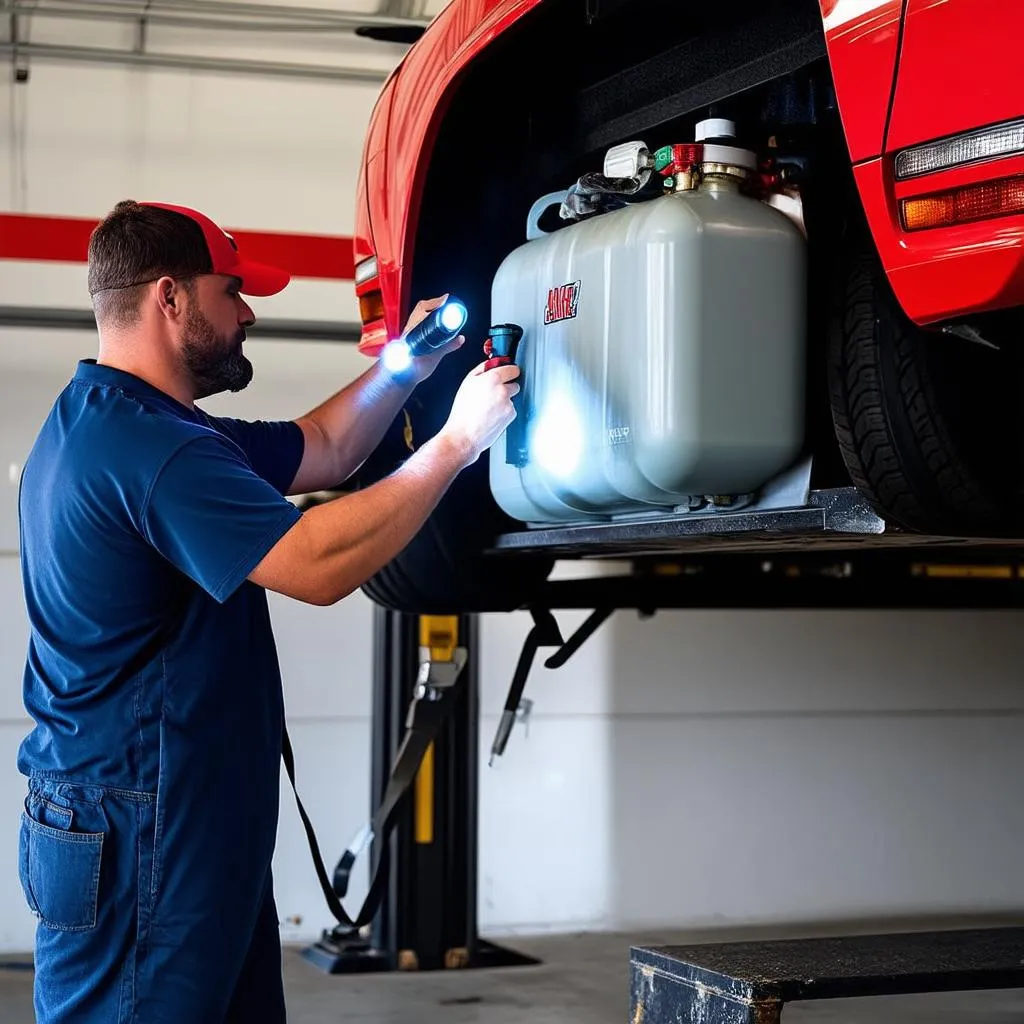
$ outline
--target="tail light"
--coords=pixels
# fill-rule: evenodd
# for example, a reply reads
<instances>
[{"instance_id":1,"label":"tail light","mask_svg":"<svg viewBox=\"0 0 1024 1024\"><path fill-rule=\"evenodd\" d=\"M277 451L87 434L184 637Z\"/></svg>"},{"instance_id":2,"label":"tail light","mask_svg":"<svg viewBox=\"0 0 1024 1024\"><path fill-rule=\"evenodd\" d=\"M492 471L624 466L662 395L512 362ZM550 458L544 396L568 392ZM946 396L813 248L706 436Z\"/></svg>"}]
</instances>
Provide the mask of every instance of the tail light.
<instances>
[{"instance_id":1,"label":"tail light","mask_svg":"<svg viewBox=\"0 0 1024 1024\"><path fill-rule=\"evenodd\" d=\"M356 288L365 284L378 276L378 262L376 256L372 256L363 260L356 266L354 275L355 281Z\"/></svg>"},{"instance_id":2,"label":"tail light","mask_svg":"<svg viewBox=\"0 0 1024 1024\"><path fill-rule=\"evenodd\" d=\"M384 307L382 295L379 290L373 290L358 296L361 321L364 326L384 318Z\"/></svg>"},{"instance_id":3,"label":"tail light","mask_svg":"<svg viewBox=\"0 0 1024 1024\"><path fill-rule=\"evenodd\" d=\"M367 355L376 355L387 342L384 301L380 287L378 261L375 255L363 260L356 266L354 276L361 321L360 352Z\"/></svg>"},{"instance_id":4,"label":"tail light","mask_svg":"<svg viewBox=\"0 0 1024 1024\"><path fill-rule=\"evenodd\" d=\"M1024 174L965 186L923 196L903 199L900 204L903 226L908 231L952 226L973 221L1024 212Z\"/></svg>"},{"instance_id":5,"label":"tail light","mask_svg":"<svg viewBox=\"0 0 1024 1024\"><path fill-rule=\"evenodd\" d=\"M904 150L898 153L895 159L895 174L898 181L974 163L1024 153L1024 119L966 133Z\"/></svg>"}]
</instances>

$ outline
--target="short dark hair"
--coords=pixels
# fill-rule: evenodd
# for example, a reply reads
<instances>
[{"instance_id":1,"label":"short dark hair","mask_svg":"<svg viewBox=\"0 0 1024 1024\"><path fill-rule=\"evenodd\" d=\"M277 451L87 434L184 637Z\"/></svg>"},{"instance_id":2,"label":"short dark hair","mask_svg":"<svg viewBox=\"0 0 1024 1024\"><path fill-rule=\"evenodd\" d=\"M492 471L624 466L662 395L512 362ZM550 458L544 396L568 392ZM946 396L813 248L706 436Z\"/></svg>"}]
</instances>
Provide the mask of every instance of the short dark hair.
<instances>
[{"instance_id":1,"label":"short dark hair","mask_svg":"<svg viewBox=\"0 0 1024 1024\"><path fill-rule=\"evenodd\" d=\"M137 319L143 286L166 275L185 280L212 270L212 260L201 228L194 220L174 211L144 205L132 200L123 200L117 204L91 235L88 250L88 286L98 320L129 327Z\"/></svg>"}]
</instances>

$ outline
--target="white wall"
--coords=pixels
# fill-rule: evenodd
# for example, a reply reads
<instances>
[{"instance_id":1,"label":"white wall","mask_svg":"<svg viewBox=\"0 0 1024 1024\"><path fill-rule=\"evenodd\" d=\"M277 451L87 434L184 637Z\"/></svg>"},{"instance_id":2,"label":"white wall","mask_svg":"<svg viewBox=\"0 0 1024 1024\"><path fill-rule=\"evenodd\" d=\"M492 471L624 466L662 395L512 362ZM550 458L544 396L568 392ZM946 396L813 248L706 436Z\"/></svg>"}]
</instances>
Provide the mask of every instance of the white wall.
<instances>
[{"instance_id":1,"label":"white wall","mask_svg":"<svg viewBox=\"0 0 1024 1024\"><path fill-rule=\"evenodd\" d=\"M487 931L732 924L1023 908L1024 888L1017 862L1024 831L1021 659L1024 647L1017 613L673 612L646 623L620 612L561 671L535 666L526 694L537 701L528 736L518 727L497 767L485 767L491 738L528 621L521 615L484 617L480 916ZM190 202L234 228L350 233L353 181L375 87L174 72L38 65L24 88L0 75L0 210L99 217L125 194ZM334 609L314 609L272 598L301 790L328 859L339 852L367 815L370 699L370 603L358 594ZM16 554L16 471L53 397L94 342L87 333L1 330L0 335L0 755L0 951L29 949L33 927L16 882L14 838L24 783L14 771L15 748L29 726L19 703L25 627ZM248 392L209 403L211 409L256 416L294 416L366 365L351 347L253 340L249 346L258 376ZM311 938L330 923L285 780L276 887L286 938ZM0 263L0 303L82 308L86 302L83 267ZM282 296L256 303L257 315L354 320L351 285L297 280ZM391 60L359 43L343 55L346 62ZM262 47L259 56L298 60L301 54ZM567 631L584 616L561 613Z\"/></svg>"},{"instance_id":2,"label":"white wall","mask_svg":"<svg viewBox=\"0 0 1024 1024\"><path fill-rule=\"evenodd\" d=\"M703 927L1018 911L1024 908L1024 882L1019 869L1024 820L1019 781L1024 775L1021 613L1014 612L675 612L645 622L619 611L562 670L535 669L525 693L536 701L528 738L516 731L497 769L482 768L481 917L505 929ZM520 637L528 619L485 618L484 749L489 746ZM566 631L583 615L558 614Z\"/></svg>"}]
</instances>

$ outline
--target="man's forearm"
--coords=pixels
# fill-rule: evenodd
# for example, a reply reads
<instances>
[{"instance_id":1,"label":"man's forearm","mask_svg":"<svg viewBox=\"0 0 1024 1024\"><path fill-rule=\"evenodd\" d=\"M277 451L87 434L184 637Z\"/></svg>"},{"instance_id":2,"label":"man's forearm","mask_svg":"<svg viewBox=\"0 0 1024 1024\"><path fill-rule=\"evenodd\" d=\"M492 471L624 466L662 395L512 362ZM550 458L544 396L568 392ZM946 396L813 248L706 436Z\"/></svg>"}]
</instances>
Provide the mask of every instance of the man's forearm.
<instances>
[{"instance_id":1,"label":"man's forearm","mask_svg":"<svg viewBox=\"0 0 1024 1024\"><path fill-rule=\"evenodd\" d=\"M471 461L470 448L443 433L429 440L392 475L367 488L309 509L249 577L260 586L315 604L331 604L353 591L401 552L426 520L459 472Z\"/></svg>"},{"instance_id":2,"label":"man's forearm","mask_svg":"<svg viewBox=\"0 0 1024 1024\"><path fill-rule=\"evenodd\" d=\"M376 447L414 389L414 382L404 383L392 376L378 360L357 379L303 417L316 426L328 451L332 484L339 484L352 475Z\"/></svg>"}]
</instances>

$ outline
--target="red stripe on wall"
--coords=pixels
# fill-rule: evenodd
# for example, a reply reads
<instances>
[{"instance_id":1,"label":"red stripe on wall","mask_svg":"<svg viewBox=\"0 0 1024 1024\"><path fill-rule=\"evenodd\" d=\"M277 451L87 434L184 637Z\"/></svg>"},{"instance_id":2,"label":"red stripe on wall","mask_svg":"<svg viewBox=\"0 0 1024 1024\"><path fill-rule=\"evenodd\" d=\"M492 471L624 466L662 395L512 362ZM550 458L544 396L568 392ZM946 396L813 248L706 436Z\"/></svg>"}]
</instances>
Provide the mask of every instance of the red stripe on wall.
<instances>
[{"instance_id":1,"label":"red stripe on wall","mask_svg":"<svg viewBox=\"0 0 1024 1024\"><path fill-rule=\"evenodd\" d=\"M41 260L63 262L85 262L89 237L97 222L92 220L9 214L0 214L0 258L15 260Z\"/></svg>"},{"instance_id":2,"label":"red stripe on wall","mask_svg":"<svg viewBox=\"0 0 1024 1024\"><path fill-rule=\"evenodd\" d=\"M351 281L354 277L353 239L346 237L291 234L235 230L228 228L240 251L253 260L270 263L282 267L296 277Z\"/></svg>"},{"instance_id":3,"label":"red stripe on wall","mask_svg":"<svg viewBox=\"0 0 1024 1024\"><path fill-rule=\"evenodd\" d=\"M228 229L241 251L252 260L271 263L289 271L294 277L351 281L354 276L353 240L349 237ZM87 260L89 238L98 221L90 219L0 213L0 259L11 260L83 263Z\"/></svg>"}]
</instances>

